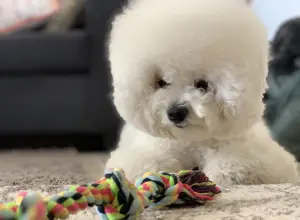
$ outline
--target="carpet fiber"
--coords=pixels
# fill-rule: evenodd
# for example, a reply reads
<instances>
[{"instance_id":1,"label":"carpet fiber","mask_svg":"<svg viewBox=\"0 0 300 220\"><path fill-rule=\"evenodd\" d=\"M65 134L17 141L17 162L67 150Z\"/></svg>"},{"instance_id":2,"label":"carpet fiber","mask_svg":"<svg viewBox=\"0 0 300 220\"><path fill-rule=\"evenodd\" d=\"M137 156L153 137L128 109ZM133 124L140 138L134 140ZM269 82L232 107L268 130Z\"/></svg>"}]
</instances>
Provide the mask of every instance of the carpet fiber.
<instances>
[{"instance_id":1,"label":"carpet fiber","mask_svg":"<svg viewBox=\"0 0 300 220\"><path fill-rule=\"evenodd\" d=\"M44 195L56 193L60 191L70 184L79 184L91 182L97 178L103 176L101 172L106 159L106 155L99 154L79 154L72 150L62 151L41 151L37 152L19 151L11 153L0 153L0 200L7 201L12 201L19 190L28 190L41 191ZM157 211L146 211L141 218L143 220L162 220L166 219L191 220L213 220L217 219L228 220L234 220L247 219L251 220L272 219L285 220L300 219L300 185L284 184L280 185L244 186L236 186L224 189L222 194L216 197L215 201L210 202L201 207L174 209L169 209ZM82 212L70 218L72 220L95 220L99 219L92 208L86 212Z\"/></svg>"}]
</instances>

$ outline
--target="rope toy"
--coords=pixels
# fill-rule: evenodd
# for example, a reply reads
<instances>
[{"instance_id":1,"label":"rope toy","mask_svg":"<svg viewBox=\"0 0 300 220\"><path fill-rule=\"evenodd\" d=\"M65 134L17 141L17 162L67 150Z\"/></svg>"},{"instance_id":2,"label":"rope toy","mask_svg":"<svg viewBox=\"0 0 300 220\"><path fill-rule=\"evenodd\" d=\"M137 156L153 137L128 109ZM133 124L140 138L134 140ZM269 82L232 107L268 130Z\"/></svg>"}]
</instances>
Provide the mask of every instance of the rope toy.
<instances>
[{"instance_id":1,"label":"rope toy","mask_svg":"<svg viewBox=\"0 0 300 220\"><path fill-rule=\"evenodd\" d=\"M147 208L161 208L172 205L190 205L203 204L207 201L212 200L214 195L221 192L219 188L212 182L199 169L189 170L183 170L177 173L168 173L164 172L154 173L149 172L144 174L141 178L137 179L134 185L127 180L122 169L111 169L106 172L104 177L95 183L76 186L71 186L68 190L52 196L44 197L37 193L33 192L20 192L15 202L0 203L0 220L48 220L67 219L70 215L75 214L90 207L95 206L101 220L134 220L138 219L140 214Z\"/></svg>"}]
</instances>

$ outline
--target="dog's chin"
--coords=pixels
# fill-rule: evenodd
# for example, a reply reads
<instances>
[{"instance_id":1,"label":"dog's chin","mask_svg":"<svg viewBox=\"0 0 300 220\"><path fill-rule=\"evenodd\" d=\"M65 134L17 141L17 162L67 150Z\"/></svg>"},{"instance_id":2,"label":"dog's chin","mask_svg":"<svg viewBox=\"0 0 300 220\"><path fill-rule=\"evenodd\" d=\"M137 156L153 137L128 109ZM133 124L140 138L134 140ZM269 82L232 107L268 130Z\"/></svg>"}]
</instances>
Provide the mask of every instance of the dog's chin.
<instances>
[{"instance_id":1,"label":"dog's chin","mask_svg":"<svg viewBox=\"0 0 300 220\"><path fill-rule=\"evenodd\" d=\"M201 127L189 124L183 124L185 125L180 124L173 127L175 128L171 130L171 139L179 141L185 141L189 142L196 141L201 141L207 139L209 136L209 134L206 129L204 129Z\"/></svg>"},{"instance_id":2,"label":"dog's chin","mask_svg":"<svg viewBox=\"0 0 300 220\"><path fill-rule=\"evenodd\" d=\"M177 123L179 124L174 124L174 126L180 129L183 129L189 126L189 124L187 123Z\"/></svg>"},{"instance_id":3,"label":"dog's chin","mask_svg":"<svg viewBox=\"0 0 300 220\"><path fill-rule=\"evenodd\" d=\"M161 123L157 124L159 126L152 127L152 128L149 133L150 134L155 137L171 139L171 140L190 141L196 141L204 139L206 139L209 135L207 127L203 124L203 120L192 120L191 118L189 119L179 123L172 123L171 121L167 120L162 120Z\"/></svg>"},{"instance_id":4,"label":"dog's chin","mask_svg":"<svg viewBox=\"0 0 300 220\"><path fill-rule=\"evenodd\" d=\"M168 131L170 135L169 138L179 141L186 141L190 142L195 141L203 141L208 139L211 138L211 134L208 128L200 121L185 121L187 122L175 123L173 124L168 126Z\"/></svg>"}]
</instances>

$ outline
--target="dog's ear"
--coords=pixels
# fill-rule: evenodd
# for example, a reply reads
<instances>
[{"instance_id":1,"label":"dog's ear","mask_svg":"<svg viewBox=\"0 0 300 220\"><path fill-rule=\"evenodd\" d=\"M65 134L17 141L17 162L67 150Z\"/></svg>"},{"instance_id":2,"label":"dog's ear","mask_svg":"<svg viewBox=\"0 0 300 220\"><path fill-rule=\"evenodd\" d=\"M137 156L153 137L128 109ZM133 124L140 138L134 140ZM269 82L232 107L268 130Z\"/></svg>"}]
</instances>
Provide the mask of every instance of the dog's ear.
<instances>
[{"instance_id":1,"label":"dog's ear","mask_svg":"<svg viewBox=\"0 0 300 220\"><path fill-rule=\"evenodd\" d=\"M239 120L245 117L253 116L253 121L257 116L262 114L264 108L262 103L263 93L265 92L266 84L266 80L257 80L262 78L255 73L251 79L250 73L245 72L245 74L229 74L223 73L216 85L215 96L217 102L221 111L222 116L227 120ZM240 72L244 72L241 69ZM258 77L253 77L255 75ZM261 74L260 72L257 74Z\"/></svg>"},{"instance_id":2,"label":"dog's ear","mask_svg":"<svg viewBox=\"0 0 300 220\"><path fill-rule=\"evenodd\" d=\"M238 113L240 105L240 101L241 92L243 89L241 84L233 77L228 74L223 74L225 75L221 78L217 84L216 93L216 98L217 102L221 109L222 113L225 118L234 118L238 117Z\"/></svg>"}]
</instances>

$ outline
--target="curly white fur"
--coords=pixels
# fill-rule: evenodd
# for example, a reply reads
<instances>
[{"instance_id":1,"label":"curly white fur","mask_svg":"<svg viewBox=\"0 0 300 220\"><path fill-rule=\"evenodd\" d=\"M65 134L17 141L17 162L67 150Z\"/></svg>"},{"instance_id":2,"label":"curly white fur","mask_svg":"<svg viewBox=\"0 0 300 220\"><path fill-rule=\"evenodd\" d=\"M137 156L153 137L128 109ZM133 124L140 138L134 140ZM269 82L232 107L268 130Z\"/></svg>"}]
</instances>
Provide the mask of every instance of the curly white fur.
<instances>
[{"instance_id":1,"label":"curly white fur","mask_svg":"<svg viewBox=\"0 0 300 220\"><path fill-rule=\"evenodd\" d=\"M298 179L295 158L272 140L266 127L262 121L264 106L261 100L266 87L265 79L267 74L268 46L267 32L250 7L238 0L134 0L114 21L109 43L109 57L113 79L114 94L114 103L119 113L126 122L122 132L118 148L112 154L106 166L124 168L128 176L132 179L148 171L175 171L192 168L198 166L214 181L222 185L296 182ZM185 106L190 112L184 121L176 124L168 118L167 111L175 103ZM195 88L195 83L199 80L205 80L208 84L206 90ZM168 84L161 89L156 82L161 79Z\"/></svg>"}]
</instances>

